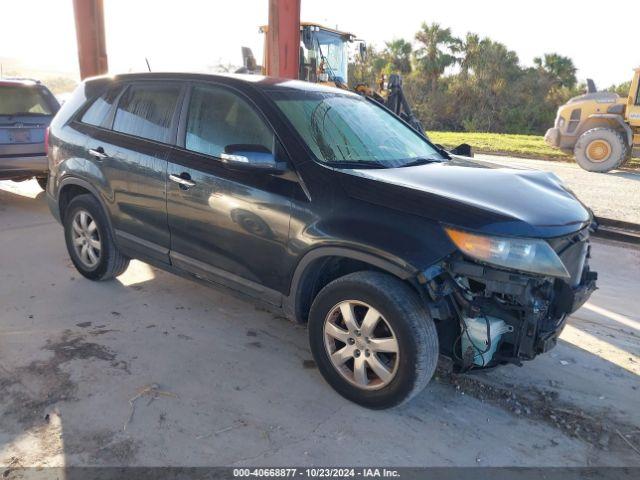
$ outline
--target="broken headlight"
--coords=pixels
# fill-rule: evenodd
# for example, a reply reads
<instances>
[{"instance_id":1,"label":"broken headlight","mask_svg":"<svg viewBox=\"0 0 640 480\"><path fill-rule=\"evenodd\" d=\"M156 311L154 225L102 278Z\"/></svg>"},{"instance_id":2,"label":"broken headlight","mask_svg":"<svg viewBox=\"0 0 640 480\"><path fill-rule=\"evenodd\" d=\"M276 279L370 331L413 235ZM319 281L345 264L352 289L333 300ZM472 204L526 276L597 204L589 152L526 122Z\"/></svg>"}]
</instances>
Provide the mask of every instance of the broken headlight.
<instances>
[{"instance_id":1,"label":"broken headlight","mask_svg":"<svg viewBox=\"0 0 640 480\"><path fill-rule=\"evenodd\" d=\"M445 230L452 241L464 254L476 260L500 267L547 276L569 278L570 276L562 261L547 242L542 239L490 236L467 232L446 226Z\"/></svg>"}]
</instances>

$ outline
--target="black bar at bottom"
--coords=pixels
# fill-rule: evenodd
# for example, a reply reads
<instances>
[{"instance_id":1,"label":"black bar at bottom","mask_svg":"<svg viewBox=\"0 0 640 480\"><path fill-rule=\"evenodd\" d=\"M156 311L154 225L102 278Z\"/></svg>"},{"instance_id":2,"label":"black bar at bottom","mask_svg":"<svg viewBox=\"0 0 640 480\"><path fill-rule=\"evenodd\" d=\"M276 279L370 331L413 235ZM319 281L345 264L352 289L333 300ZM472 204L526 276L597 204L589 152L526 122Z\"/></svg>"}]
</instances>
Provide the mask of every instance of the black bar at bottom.
<instances>
[{"instance_id":1,"label":"black bar at bottom","mask_svg":"<svg viewBox=\"0 0 640 480\"><path fill-rule=\"evenodd\" d=\"M313 479L322 478L326 479L379 478L410 480L581 480L636 480L640 478L640 461L638 466L620 467L546 467L542 468L506 467L429 467L425 468L407 467L208 467L54 467L40 468L0 467L0 473L3 479L57 480L129 480L165 480L254 479Z\"/></svg>"}]
</instances>

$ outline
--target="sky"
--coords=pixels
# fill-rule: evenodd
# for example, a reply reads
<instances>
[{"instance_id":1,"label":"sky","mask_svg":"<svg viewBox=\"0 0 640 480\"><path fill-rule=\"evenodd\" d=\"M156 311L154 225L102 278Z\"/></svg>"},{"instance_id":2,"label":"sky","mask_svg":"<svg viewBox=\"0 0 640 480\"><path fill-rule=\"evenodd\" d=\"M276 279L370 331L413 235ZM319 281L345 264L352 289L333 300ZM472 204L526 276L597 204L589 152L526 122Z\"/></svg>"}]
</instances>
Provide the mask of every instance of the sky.
<instances>
[{"instance_id":1,"label":"sky","mask_svg":"<svg viewBox=\"0 0 640 480\"><path fill-rule=\"evenodd\" d=\"M630 80L634 68L640 65L636 33L632 27L624 28L624 19L640 18L640 2L636 0L610 0L598 6L579 0L537 0L533 2L490 0L431 1L427 0L369 0L365 2L341 0L302 0L302 20L318 22L352 32L369 43L382 47L386 41L396 38L412 39L422 22L436 22L451 29L455 35L462 36L469 31L500 41L516 52L523 66L532 65L534 57L553 52L571 57L578 69L578 79L594 78L598 86L604 87ZM217 65L241 65L240 46L250 46L258 59L262 58L262 38L257 27L268 22L268 0L104 0L108 59L111 73L146 70L145 56L154 71L179 70L206 71ZM72 0L36 0L22 1L2 0L2 26L0 30L0 58L18 59L30 67L77 73L77 53Z\"/></svg>"}]
</instances>

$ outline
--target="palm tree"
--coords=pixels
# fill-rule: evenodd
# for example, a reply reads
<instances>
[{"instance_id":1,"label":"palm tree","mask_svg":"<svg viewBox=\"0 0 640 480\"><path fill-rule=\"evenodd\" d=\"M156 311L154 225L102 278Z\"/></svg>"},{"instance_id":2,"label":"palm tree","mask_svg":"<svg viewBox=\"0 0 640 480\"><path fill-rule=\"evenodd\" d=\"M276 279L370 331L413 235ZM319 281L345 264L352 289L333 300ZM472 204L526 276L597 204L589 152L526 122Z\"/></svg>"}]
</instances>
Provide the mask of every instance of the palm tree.
<instances>
[{"instance_id":1,"label":"palm tree","mask_svg":"<svg viewBox=\"0 0 640 480\"><path fill-rule=\"evenodd\" d=\"M543 58L538 57L534 58L534 64L540 69L548 73L557 80L560 86L571 88L575 87L577 82L576 75L577 70L570 58L554 53L549 54L544 54Z\"/></svg>"},{"instance_id":2,"label":"palm tree","mask_svg":"<svg viewBox=\"0 0 640 480\"><path fill-rule=\"evenodd\" d=\"M413 49L412 44L402 39L395 39L390 42L386 42L385 54L388 58L388 62L387 67L390 71L387 73L399 73L405 75L411 73L412 68L411 61L411 56Z\"/></svg>"},{"instance_id":3,"label":"palm tree","mask_svg":"<svg viewBox=\"0 0 640 480\"><path fill-rule=\"evenodd\" d=\"M415 39L423 46L416 51L416 59L419 67L425 74L430 81L432 91L436 89L438 80L446 68L454 64L457 60L455 56L451 53L456 41L449 28L442 28L439 24L435 23L428 25L426 22L421 25L421 30L415 35Z\"/></svg>"},{"instance_id":4,"label":"palm tree","mask_svg":"<svg viewBox=\"0 0 640 480\"><path fill-rule=\"evenodd\" d=\"M517 54L513 51L509 50L504 44L485 38L479 43L479 53L474 62L473 69L476 76L478 78L493 82L499 79L506 81L514 80L521 71Z\"/></svg>"},{"instance_id":5,"label":"palm tree","mask_svg":"<svg viewBox=\"0 0 640 480\"><path fill-rule=\"evenodd\" d=\"M454 53L461 55L458 59L462 75L466 77L470 71L477 65L480 58L481 57L484 44L480 39L479 35L474 33L468 32L464 39L458 39L451 48Z\"/></svg>"}]
</instances>

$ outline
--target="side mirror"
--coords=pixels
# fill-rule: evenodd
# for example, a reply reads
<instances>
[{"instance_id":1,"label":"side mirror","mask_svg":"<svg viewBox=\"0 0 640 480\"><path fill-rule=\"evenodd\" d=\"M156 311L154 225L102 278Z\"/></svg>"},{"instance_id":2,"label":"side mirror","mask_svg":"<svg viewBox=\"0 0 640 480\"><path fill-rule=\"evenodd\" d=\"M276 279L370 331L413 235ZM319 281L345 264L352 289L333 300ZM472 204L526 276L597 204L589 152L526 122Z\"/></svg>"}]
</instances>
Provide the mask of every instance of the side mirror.
<instances>
[{"instance_id":1,"label":"side mirror","mask_svg":"<svg viewBox=\"0 0 640 480\"><path fill-rule=\"evenodd\" d=\"M461 144L454 148L455 149L450 150L450 153L456 155L469 157L473 157L473 153L472 148L469 144Z\"/></svg>"},{"instance_id":2,"label":"side mirror","mask_svg":"<svg viewBox=\"0 0 640 480\"><path fill-rule=\"evenodd\" d=\"M277 173L282 172L286 170L286 164L283 162L278 162L272 152L262 145L242 144L235 144L233 145L226 145L224 153L219 154L224 164L230 168L240 170L259 170Z\"/></svg>"},{"instance_id":3,"label":"side mirror","mask_svg":"<svg viewBox=\"0 0 640 480\"><path fill-rule=\"evenodd\" d=\"M314 44L314 38L311 27L306 27L302 28L301 37L302 41L304 45L307 50L314 50L315 45Z\"/></svg>"}]
</instances>

